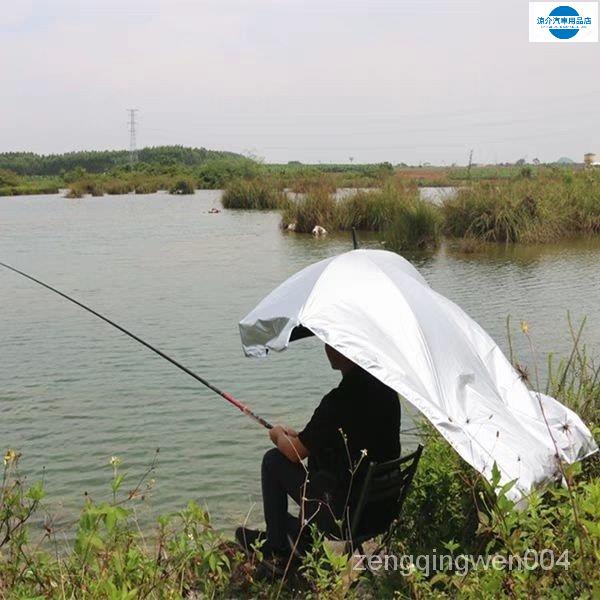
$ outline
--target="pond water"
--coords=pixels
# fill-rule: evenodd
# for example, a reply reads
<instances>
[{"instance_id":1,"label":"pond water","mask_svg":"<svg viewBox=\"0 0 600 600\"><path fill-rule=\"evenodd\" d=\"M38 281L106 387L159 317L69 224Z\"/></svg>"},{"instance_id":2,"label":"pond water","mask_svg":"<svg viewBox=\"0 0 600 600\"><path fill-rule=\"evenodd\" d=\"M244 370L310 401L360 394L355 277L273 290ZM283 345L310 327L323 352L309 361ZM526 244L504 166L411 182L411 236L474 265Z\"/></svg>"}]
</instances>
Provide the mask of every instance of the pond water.
<instances>
[{"instance_id":1,"label":"pond water","mask_svg":"<svg viewBox=\"0 0 600 600\"><path fill-rule=\"evenodd\" d=\"M318 238L281 232L277 213L230 211L208 214L211 207L219 207L220 192L202 190L193 196L135 195L69 200L57 195L0 199L0 259L26 271L71 294L135 332L225 390L238 396L268 420L302 427L322 395L337 383L338 375L329 369L321 345L312 339L300 341L290 351L262 361L246 360L241 351L236 323L272 288L303 266L351 248L349 236ZM33 479L45 474L52 512L60 522L76 516L86 491L95 499L109 498L110 456L122 456L131 487L160 446L156 485L142 511L146 516L183 507L190 498L205 503L220 526L233 526L260 500L259 475L261 455L271 445L265 432L217 396L141 346L61 298L8 271L0 269L0 447L13 447L23 452L22 467ZM444 247L432 255L408 255L434 288L458 303L506 349L505 317L528 321L543 367L548 351L563 355L571 348L566 316L569 309L575 322L588 316L586 339L596 354L600 349L600 242L580 240L551 246L510 248L496 247L482 254L458 255ZM515 340L516 351L528 362L527 346L520 333ZM249 521L260 520L260 507L255 505ZM403 442L406 449L415 441L407 436Z\"/></svg>"}]
</instances>

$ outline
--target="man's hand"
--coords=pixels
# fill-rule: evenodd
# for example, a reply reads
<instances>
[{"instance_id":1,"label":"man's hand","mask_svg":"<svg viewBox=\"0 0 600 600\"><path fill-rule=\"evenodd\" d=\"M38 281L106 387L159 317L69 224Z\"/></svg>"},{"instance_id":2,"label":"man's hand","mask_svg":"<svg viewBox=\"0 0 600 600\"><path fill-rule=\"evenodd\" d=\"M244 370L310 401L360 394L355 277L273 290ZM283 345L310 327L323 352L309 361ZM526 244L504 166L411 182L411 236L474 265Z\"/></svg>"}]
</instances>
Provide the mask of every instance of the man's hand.
<instances>
[{"instance_id":1,"label":"man's hand","mask_svg":"<svg viewBox=\"0 0 600 600\"><path fill-rule=\"evenodd\" d=\"M308 451L298 437L298 433L291 427L284 425L275 425L269 432L269 436L274 445L291 461L297 463L304 459L308 455Z\"/></svg>"},{"instance_id":2,"label":"man's hand","mask_svg":"<svg viewBox=\"0 0 600 600\"><path fill-rule=\"evenodd\" d=\"M279 437L285 432L285 431L282 425L276 425L267 431L272 442L276 445L277 445Z\"/></svg>"},{"instance_id":3,"label":"man's hand","mask_svg":"<svg viewBox=\"0 0 600 600\"><path fill-rule=\"evenodd\" d=\"M269 435L272 442L277 445L279 440L282 436L287 437L291 437L298 438L298 433L294 429L288 426L278 424L269 430Z\"/></svg>"}]
</instances>

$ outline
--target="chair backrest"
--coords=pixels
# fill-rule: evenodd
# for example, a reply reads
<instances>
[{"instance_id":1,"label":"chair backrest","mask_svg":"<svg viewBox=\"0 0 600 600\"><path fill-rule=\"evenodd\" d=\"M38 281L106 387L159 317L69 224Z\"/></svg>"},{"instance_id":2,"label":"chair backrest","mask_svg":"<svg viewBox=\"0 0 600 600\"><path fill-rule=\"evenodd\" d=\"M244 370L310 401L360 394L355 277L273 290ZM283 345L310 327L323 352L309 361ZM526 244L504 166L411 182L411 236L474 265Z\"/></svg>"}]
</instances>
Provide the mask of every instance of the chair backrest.
<instances>
[{"instance_id":1,"label":"chair backrest","mask_svg":"<svg viewBox=\"0 0 600 600\"><path fill-rule=\"evenodd\" d=\"M351 533L353 537L358 533L361 519L367 506L380 502L395 500L395 507L394 514L390 516L393 522L399 515L420 459L423 448L420 444L416 451L407 456L382 463L371 462L368 467L353 515L351 526ZM372 532L375 534L384 532Z\"/></svg>"}]
</instances>

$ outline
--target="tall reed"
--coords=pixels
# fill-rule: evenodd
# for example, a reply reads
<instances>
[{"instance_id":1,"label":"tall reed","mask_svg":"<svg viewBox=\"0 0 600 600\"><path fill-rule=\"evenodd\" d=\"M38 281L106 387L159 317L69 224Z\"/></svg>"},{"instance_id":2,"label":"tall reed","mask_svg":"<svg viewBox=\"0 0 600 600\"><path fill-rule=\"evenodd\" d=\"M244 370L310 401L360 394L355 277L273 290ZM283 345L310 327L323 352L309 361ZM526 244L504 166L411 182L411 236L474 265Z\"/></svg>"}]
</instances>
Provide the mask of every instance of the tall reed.
<instances>
[{"instance_id":1,"label":"tall reed","mask_svg":"<svg viewBox=\"0 0 600 600\"><path fill-rule=\"evenodd\" d=\"M561 177L551 176L527 178L499 183L480 182L459 190L455 197L446 199L442 207L445 234L455 237L472 237L491 242L546 242L577 234L594 234L600 232L600 173L576 173Z\"/></svg>"},{"instance_id":2,"label":"tall reed","mask_svg":"<svg viewBox=\"0 0 600 600\"><path fill-rule=\"evenodd\" d=\"M388 248L395 250L435 247L440 239L440 217L438 208L420 199L418 188L397 184L388 184L381 189L372 191L360 191L346 198L336 199L324 189L312 193L290 205L283 215L283 226L293 223L295 232L310 233L315 226L321 226L330 231L348 230L354 228L359 230L381 232Z\"/></svg>"},{"instance_id":3,"label":"tall reed","mask_svg":"<svg viewBox=\"0 0 600 600\"><path fill-rule=\"evenodd\" d=\"M287 207L288 201L284 193L279 190L270 180L262 179L238 179L228 185L225 189L222 199L223 208L230 209L273 210Z\"/></svg>"}]
</instances>

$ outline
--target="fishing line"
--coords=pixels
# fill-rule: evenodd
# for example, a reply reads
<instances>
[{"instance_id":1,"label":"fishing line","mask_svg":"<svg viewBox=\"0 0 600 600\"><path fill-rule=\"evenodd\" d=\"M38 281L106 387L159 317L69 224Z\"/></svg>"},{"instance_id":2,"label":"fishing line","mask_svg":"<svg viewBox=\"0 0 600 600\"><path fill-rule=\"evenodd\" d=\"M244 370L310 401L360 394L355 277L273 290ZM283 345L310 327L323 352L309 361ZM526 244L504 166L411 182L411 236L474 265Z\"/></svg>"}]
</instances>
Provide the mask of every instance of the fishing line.
<instances>
[{"instance_id":1,"label":"fishing line","mask_svg":"<svg viewBox=\"0 0 600 600\"><path fill-rule=\"evenodd\" d=\"M267 429L271 429L272 425L267 421L250 410L250 408L230 394L221 390L183 365L160 350L113 321L89 307L57 289L30 275L0 261L0 266L4 267L40 285L73 303L117 329L160 356L204 385L219 395L241 411Z\"/></svg>"}]
</instances>

